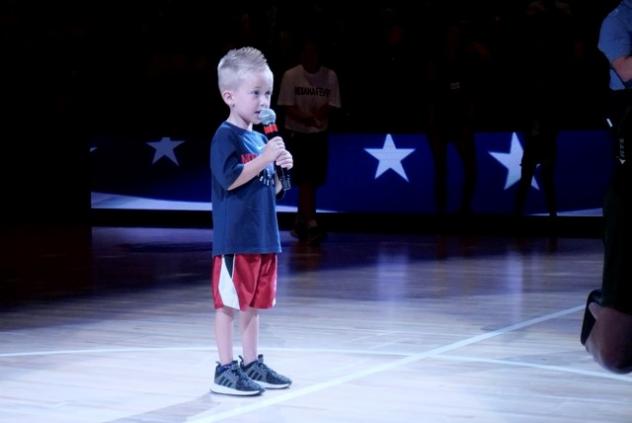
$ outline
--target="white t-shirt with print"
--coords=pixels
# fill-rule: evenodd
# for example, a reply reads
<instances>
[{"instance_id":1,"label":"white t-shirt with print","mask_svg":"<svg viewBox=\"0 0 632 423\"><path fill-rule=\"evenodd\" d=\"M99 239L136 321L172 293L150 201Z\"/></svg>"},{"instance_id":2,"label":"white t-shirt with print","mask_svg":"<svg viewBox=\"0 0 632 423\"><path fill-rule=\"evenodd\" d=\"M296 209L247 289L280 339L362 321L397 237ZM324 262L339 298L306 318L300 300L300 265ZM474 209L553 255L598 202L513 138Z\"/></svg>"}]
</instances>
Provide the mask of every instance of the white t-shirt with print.
<instances>
[{"instance_id":1,"label":"white t-shirt with print","mask_svg":"<svg viewBox=\"0 0 632 423\"><path fill-rule=\"evenodd\" d=\"M285 72L282 79L278 101L279 106L297 106L300 110L313 115L321 107L326 104L332 107L341 108L338 78L334 71L323 66L315 73L308 73L302 65L298 65ZM318 120L314 126L308 126L287 116L285 122L286 129L302 133L317 133L327 130L329 124L328 119Z\"/></svg>"}]
</instances>

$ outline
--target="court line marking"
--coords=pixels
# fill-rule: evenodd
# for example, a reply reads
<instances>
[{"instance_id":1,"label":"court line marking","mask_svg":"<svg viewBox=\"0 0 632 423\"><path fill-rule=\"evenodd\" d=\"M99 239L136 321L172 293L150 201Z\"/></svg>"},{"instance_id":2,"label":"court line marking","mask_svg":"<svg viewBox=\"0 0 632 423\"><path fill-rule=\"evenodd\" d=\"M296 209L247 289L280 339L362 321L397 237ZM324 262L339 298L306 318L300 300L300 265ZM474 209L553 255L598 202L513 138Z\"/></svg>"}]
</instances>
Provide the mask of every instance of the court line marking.
<instances>
[{"instance_id":1,"label":"court line marking","mask_svg":"<svg viewBox=\"0 0 632 423\"><path fill-rule=\"evenodd\" d=\"M452 355L438 355L433 358L455 361L476 362L514 366L529 367L547 370L578 374L588 376L618 380L632 383L632 376L618 375L605 372L597 372L561 366L543 365L521 361L510 360L488 359L476 357ZM57 350L33 352L9 353L0 353L0 358L59 355L68 354L89 354L143 352L194 351L217 351L217 347L209 346L198 346L194 347L148 347L72 350ZM322 353L347 354L353 354L371 356L398 356L407 357L413 354L409 352L383 351L377 351L369 349L358 350L354 349L305 348L264 347L260 348L269 351Z\"/></svg>"},{"instance_id":2,"label":"court line marking","mask_svg":"<svg viewBox=\"0 0 632 423\"><path fill-rule=\"evenodd\" d=\"M492 359L455 355L445 355L444 353L519 329L567 315L584 309L584 305L578 306L528 320L420 353L416 353L393 351L378 351L367 349L295 348L275 347L262 347L262 349L273 351L285 351L365 355L378 356L399 356L403 358L328 381L286 393L277 397L268 399L246 406L216 414L208 415L212 411L207 411L190 418L188 422L202 423L218 421L244 414L328 388L427 358L433 358L451 361L484 363L511 366L517 366L603 378L632 383L632 377L625 375L618 375L605 372L598 372L567 367L532 363L510 360ZM194 351L217 351L215 346L195 346L189 347L175 346L173 347L140 347L89 349L55 350L7 353L0 353L0 358L59 355L64 354L95 354L143 352Z\"/></svg>"},{"instance_id":3,"label":"court line marking","mask_svg":"<svg viewBox=\"0 0 632 423\"><path fill-rule=\"evenodd\" d=\"M433 357L434 358L442 360L465 362L473 362L513 366L526 367L551 371L563 372L608 379L612 379L629 383L632 383L632 377L628 375L622 375L607 373L606 371L600 372L553 365L545 365L520 361L496 359L489 359L476 357L453 355L441 355Z\"/></svg>"},{"instance_id":4,"label":"court line marking","mask_svg":"<svg viewBox=\"0 0 632 423\"><path fill-rule=\"evenodd\" d=\"M584 309L584 304L507 326L499 329L465 339L390 362L369 368L300 389L291 391L272 398L265 398L249 405L242 406L211 415L206 412L190 417L186 421L190 423L211 423L242 415L329 388L343 384L358 379L406 365L427 358L432 357L498 336L506 333L577 312Z\"/></svg>"}]
</instances>

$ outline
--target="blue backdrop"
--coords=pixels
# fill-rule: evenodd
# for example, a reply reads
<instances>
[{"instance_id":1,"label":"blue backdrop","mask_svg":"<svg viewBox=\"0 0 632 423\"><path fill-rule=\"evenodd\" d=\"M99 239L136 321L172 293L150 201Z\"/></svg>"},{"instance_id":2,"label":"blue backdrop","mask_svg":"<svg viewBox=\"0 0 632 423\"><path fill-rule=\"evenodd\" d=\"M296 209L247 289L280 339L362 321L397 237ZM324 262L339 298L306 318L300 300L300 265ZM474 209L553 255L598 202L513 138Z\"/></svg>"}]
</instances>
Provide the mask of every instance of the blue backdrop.
<instances>
[{"instance_id":1,"label":"blue backdrop","mask_svg":"<svg viewBox=\"0 0 632 423\"><path fill-rule=\"evenodd\" d=\"M318 206L322 211L349 213L434 213L434 164L426 136L422 134L341 134L330 134L330 157L327 183L318 191ZM182 139L165 137L154 139L115 137L100 137L92 140L91 150L92 166L92 208L158 209L171 210L210 210L209 140L200 139ZM565 131L558 136L555 178L558 208L562 215L600 215L604 193L612 170L611 144L606 131ZM477 179L472 211L481 214L508 214L513 212L523 150L522 134L513 132L476 133ZM458 209L463 183L462 163L453 147L448 147L448 210ZM527 213L544 213L546 209L539 172L537 171L528 194ZM295 210L296 192L293 188L279 206L279 211Z\"/></svg>"}]
</instances>

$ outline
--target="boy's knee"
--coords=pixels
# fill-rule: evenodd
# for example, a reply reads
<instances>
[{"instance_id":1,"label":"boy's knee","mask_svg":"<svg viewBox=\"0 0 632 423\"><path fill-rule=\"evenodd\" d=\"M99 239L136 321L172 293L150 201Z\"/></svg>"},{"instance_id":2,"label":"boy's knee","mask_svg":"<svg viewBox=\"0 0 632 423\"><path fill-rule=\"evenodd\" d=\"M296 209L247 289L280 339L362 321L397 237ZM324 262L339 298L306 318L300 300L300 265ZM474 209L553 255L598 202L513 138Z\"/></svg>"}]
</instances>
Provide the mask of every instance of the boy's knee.
<instances>
[{"instance_id":1,"label":"boy's knee","mask_svg":"<svg viewBox=\"0 0 632 423\"><path fill-rule=\"evenodd\" d=\"M225 306L223 307L217 308L216 311L219 314L221 314L232 318L234 315L234 309Z\"/></svg>"}]
</instances>

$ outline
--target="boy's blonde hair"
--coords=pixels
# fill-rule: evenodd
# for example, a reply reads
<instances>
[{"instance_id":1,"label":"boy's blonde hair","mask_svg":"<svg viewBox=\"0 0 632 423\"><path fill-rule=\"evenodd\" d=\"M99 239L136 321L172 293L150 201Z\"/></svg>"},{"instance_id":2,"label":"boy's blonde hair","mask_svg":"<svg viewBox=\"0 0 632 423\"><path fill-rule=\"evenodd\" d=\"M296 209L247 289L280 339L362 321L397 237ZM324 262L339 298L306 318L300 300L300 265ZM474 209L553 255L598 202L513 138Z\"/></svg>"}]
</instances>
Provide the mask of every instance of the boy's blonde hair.
<instances>
[{"instance_id":1,"label":"boy's blonde hair","mask_svg":"<svg viewBox=\"0 0 632 423\"><path fill-rule=\"evenodd\" d=\"M220 92L237 88L246 74L260 72L271 72L266 59L260 50L253 47L241 47L243 48L229 50L220 61L217 68L218 78L218 84Z\"/></svg>"}]
</instances>

